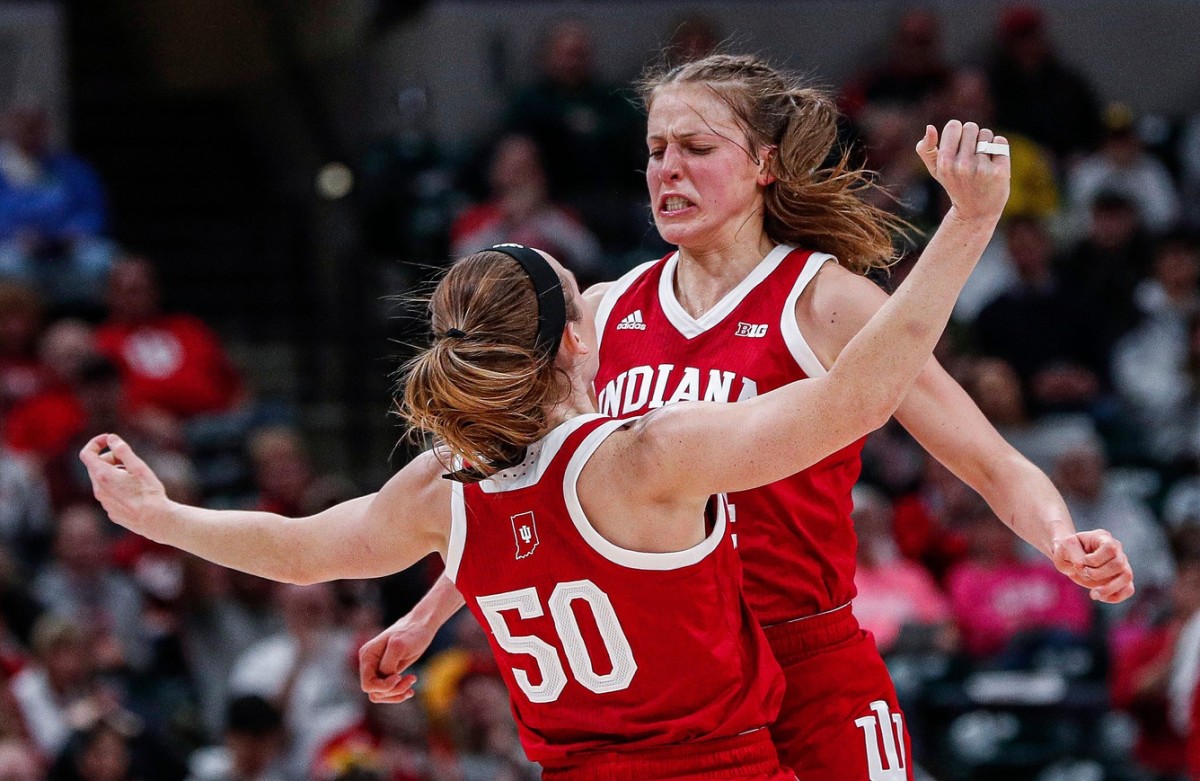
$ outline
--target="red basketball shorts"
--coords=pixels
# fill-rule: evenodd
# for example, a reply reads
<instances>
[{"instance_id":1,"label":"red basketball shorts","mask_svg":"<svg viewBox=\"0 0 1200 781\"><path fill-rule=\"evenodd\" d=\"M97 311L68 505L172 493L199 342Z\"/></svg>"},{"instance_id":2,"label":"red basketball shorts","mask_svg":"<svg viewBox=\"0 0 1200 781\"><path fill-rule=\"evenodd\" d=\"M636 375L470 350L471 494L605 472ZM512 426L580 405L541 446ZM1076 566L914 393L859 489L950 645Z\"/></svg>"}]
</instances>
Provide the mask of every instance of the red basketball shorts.
<instances>
[{"instance_id":1,"label":"red basketball shorts","mask_svg":"<svg viewBox=\"0 0 1200 781\"><path fill-rule=\"evenodd\" d=\"M542 781L794 781L793 774L781 767L772 739L765 728L741 735L627 753L613 752L595 755L569 767L543 769Z\"/></svg>"},{"instance_id":2,"label":"red basketball shorts","mask_svg":"<svg viewBox=\"0 0 1200 781\"><path fill-rule=\"evenodd\" d=\"M775 656L783 668L787 686L780 714L770 731L782 763L794 771L798 781L911 781L910 741L890 677L871 635L861 629L849 606L765 629Z\"/></svg>"}]
</instances>

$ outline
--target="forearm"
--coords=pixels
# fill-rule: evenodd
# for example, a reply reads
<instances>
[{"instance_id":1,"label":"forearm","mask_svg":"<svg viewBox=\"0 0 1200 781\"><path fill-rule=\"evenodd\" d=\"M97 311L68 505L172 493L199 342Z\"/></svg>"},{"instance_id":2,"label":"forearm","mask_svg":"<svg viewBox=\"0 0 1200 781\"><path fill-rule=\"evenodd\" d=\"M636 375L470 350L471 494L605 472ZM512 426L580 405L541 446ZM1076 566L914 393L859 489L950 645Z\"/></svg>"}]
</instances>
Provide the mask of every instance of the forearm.
<instances>
[{"instance_id":1,"label":"forearm","mask_svg":"<svg viewBox=\"0 0 1200 781\"><path fill-rule=\"evenodd\" d=\"M431 589L401 621L420 624L432 628L434 632L447 622L465 603L464 599L453 582L443 575L437 581Z\"/></svg>"},{"instance_id":2,"label":"forearm","mask_svg":"<svg viewBox=\"0 0 1200 781\"><path fill-rule=\"evenodd\" d=\"M997 516L1021 538L1051 559L1054 541L1077 533L1064 499L1051 481L1038 467L1014 452L1011 456L995 463L990 474L973 486L988 503Z\"/></svg>"},{"instance_id":3,"label":"forearm","mask_svg":"<svg viewBox=\"0 0 1200 781\"><path fill-rule=\"evenodd\" d=\"M349 564L341 573L339 561L347 562L354 558L346 552L354 545L353 541L336 539L336 525L319 516L295 519L260 511L211 510L169 502L152 532L143 532L154 541L173 546L220 565L276 581L296 583L308 583L356 576ZM338 506L343 513L359 510L370 504L373 496L363 496Z\"/></svg>"}]
</instances>

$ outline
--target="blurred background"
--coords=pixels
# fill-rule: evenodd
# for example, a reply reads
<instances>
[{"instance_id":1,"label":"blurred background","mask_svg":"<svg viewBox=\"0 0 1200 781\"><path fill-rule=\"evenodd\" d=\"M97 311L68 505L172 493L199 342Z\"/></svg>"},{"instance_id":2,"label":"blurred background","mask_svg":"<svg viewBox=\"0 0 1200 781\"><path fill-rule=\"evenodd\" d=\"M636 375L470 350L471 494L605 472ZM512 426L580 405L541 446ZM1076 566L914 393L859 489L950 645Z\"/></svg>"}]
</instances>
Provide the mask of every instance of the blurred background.
<instances>
[{"instance_id":1,"label":"blurred background","mask_svg":"<svg viewBox=\"0 0 1200 781\"><path fill-rule=\"evenodd\" d=\"M1014 145L1013 193L1005 220L963 295L938 355L1007 439L1054 478L1081 529L1108 528L1124 543L1137 576L1138 596L1121 606L1097 606L1008 533L974 494L892 425L870 438L854 516L861 540L856 611L889 660L907 715L922 779L1161 780L1189 778L1188 742L1200 711L1200 211L1200 70L1193 64L1200 3L1187 0L1048 1L1038 6L951 0L919 6L870 0L808 2L268 0L109 0L103 3L1 2L0 14L0 779L108 781L374 779L393 781L521 781L538 777L522 755L484 634L467 615L447 627L421 665L420 697L398 706L370 706L356 688L357 645L408 610L441 570L436 559L377 582L282 588L123 534L101 515L74 454L90 434L118 429L139 448L179 501L307 514L376 487L412 456L390 411L390 373L426 330L412 298L454 256L505 239L547 248L586 281L604 280L665 252L645 204L643 116L630 87L644 66L723 50L761 53L840 94L844 142L895 197L884 204L928 232L948 206L911 150L925 124L970 117L1007 135ZM921 247L916 235L897 242L908 254L879 284L896 285Z\"/></svg>"}]
</instances>

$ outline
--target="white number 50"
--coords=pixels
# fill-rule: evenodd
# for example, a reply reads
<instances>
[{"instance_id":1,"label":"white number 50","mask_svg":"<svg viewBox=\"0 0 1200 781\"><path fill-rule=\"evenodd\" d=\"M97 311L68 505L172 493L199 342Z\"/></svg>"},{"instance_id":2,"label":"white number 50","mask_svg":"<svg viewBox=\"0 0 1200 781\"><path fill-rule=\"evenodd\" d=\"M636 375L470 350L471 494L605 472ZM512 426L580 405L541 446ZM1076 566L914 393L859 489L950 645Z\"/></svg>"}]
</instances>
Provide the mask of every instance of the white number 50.
<instances>
[{"instance_id":1,"label":"white number 50","mask_svg":"<svg viewBox=\"0 0 1200 781\"><path fill-rule=\"evenodd\" d=\"M550 612L574 678L587 689L598 694L620 691L629 687L638 668L631 648L607 595L588 579L557 584L548 602ZM541 683L534 685L525 669L512 669L516 682L532 703L546 703L556 701L569 681L554 647L535 636L513 636L501 612L514 609L524 619L542 617L544 613L535 588L530 588L477 598L478 603L500 646L508 653L533 656L540 671ZM583 600L591 610L612 666L611 672L597 674L572 607L575 600Z\"/></svg>"}]
</instances>

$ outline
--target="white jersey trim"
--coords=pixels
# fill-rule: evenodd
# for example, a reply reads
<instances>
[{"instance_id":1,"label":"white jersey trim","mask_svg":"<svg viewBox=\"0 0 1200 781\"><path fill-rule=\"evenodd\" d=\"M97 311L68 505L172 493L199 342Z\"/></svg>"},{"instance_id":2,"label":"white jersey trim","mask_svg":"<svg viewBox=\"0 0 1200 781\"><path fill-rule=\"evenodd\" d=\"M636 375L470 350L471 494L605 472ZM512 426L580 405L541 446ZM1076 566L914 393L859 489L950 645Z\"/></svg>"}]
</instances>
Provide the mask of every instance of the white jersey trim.
<instances>
[{"instance_id":1,"label":"white jersey trim","mask_svg":"<svg viewBox=\"0 0 1200 781\"><path fill-rule=\"evenodd\" d=\"M586 423L602 416L598 412L576 416L562 423L540 440L529 446L526 457L522 463L502 471L479 483L480 488L484 493L495 494L529 487L539 482L547 468L557 454L568 436Z\"/></svg>"},{"instance_id":2,"label":"white jersey trim","mask_svg":"<svg viewBox=\"0 0 1200 781\"><path fill-rule=\"evenodd\" d=\"M631 569L660 571L679 569L699 562L715 550L725 534L727 524L726 503L723 495L717 503L717 517L712 531L703 541L688 549L676 552L656 553L629 550L618 546L603 537L594 527L586 515L579 500L577 481L584 467L603 441L616 430L630 424L634 419L612 421L598 427L585 438L571 458L564 477L564 499L572 521L583 539L592 549L611 562Z\"/></svg>"},{"instance_id":3,"label":"white jersey trim","mask_svg":"<svg viewBox=\"0 0 1200 781\"><path fill-rule=\"evenodd\" d=\"M455 582L465 548L467 527L463 489L463 484L456 481L451 481L451 520L450 531L445 562L444 574L450 581Z\"/></svg>"},{"instance_id":4,"label":"white jersey trim","mask_svg":"<svg viewBox=\"0 0 1200 781\"><path fill-rule=\"evenodd\" d=\"M692 339L717 325L734 310L748 294L771 274L795 248L788 245L778 245L769 252L740 283L729 292L711 309L698 318L693 318L679 303L674 290L674 278L678 264L679 252L672 254L668 260L660 278L659 289L660 304L666 317L685 338Z\"/></svg>"},{"instance_id":5,"label":"white jersey trim","mask_svg":"<svg viewBox=\"0 0 1200 781\"><path fill-rule=\"evenodd\" d=\"M805 339L799 328L796 316L796 306L799 298L820 269L829 261L837 263L837 259L832 255L825 253L813 252L808 259L785 303L781 318L781 333L791 354L804 372L810 377L824 377L828 372Z\"/></svg>"},{"instance_id":6,"label":"white jersey trim","mask_svg":"<svg viewBox=\"0 0 1200 781\"><path fill-rule=\"evenodd\" d=\"M614 281L605 292L597 308L594 319L596 330L598 349L602 341L605 328L613 310L622 295L647 271L659 261L653 260L641 264Z\"/></svg>"}]
</instances>

